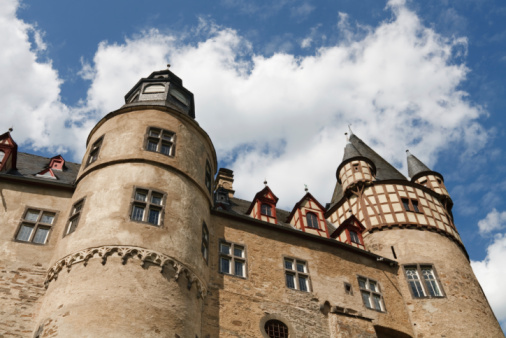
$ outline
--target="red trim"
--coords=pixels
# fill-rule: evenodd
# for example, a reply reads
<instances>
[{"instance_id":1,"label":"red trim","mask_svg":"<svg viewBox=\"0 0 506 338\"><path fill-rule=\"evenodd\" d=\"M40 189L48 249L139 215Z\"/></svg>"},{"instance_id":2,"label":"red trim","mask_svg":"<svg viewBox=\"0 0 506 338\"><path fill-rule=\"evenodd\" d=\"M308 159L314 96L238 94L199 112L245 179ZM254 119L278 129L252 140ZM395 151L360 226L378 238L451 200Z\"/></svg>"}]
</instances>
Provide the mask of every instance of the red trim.
<instances>
[{"instance_id":1,"label":"red trim","mask_svg":"<svg viewBox=\"0 0 506 338\"><path fill-rule=\"evenodd\" d=\"M296 210L298 210L299 217L300 227L302 231L305 231L305 228L303 218L302 212L300 208Z\"/></svg>"},{"instance_id":2,"label":"red trim","mask_svg":"<svg viewBox=\"0 0 506 338\"><path fill-rule=\"evenodd\" d=\"M17 145L13 139L10 134L10 132L7 132L1 135L0 136L0 141L6 141L7 144L1 143L0 144L0 150L4 152L5 154L3 159L0 163L0 171L4 169L8 159L11 157L11 168L9 169L16 169L17 155Z\"/></svg>"}]
</instances>

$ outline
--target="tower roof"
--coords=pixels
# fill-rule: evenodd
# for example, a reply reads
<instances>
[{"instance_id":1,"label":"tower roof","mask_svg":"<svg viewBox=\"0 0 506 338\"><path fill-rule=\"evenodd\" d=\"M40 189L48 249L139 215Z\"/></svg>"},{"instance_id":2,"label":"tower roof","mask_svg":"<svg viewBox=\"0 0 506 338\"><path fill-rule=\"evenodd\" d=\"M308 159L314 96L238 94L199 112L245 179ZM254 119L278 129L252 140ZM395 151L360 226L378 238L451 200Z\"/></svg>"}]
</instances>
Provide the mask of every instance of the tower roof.
<instances>
[{"instance_id":1,"label":"tower roof","mask_svg":"<svg viewBox=\"0 0 506 338\"><path fill-rule=\"evenodd\" d=\"M345 147L344 153L343 157L342 162L344 162L352 158L363 156L360 153L351 142L348 142Z\"/></svg>"},{"instance_id":2,"label":"tower roof","mask_svg":"<svg viewBox=\"0 0 506 338\"><path fill-rule=\"evenodd\" d=\"M379 155L359 138L355 134L351 134L348 143L345 148L345 154L343 157L343 162L348 160L353 157L347 157L347 151L349 143L353 148L348 148L351 155L354 149L358 152L359 156L370 160L376 168L376 180L387 180L392 179L407 180L407 178L403 175L394 167ZM341 183L337 181L331 202L331 207L341 200L344 194Z\"/></svg>"},{"instance_id":3,"label":"tower roof","mask_svg":"<svg viewBox=\"0 0 506 338\"><path fill-rule=\"evenodd\" d=\"M414 181L419 177L430 173L439 176L442 180L443 178L441 174L432 170L428 167L415 156L413 155L407 150L406 152L407 154L408 175L411 179L411 181Z\"/></svg>"}]
</instances>

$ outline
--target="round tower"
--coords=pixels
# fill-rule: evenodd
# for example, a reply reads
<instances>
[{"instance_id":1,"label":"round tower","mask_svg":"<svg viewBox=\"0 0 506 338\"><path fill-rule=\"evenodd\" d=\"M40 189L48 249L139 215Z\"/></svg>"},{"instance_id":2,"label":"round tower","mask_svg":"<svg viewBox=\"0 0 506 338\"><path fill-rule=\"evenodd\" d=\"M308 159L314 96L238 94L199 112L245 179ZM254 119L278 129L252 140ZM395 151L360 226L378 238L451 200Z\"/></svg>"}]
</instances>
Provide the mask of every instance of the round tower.
<instances>
[{"instance_id":1,"label":"round tower","mask_svg":"<svg viewBox=\"0 0 506 338\"><path fill-rule=\"evenodd\" d=\"M125 97L125 105L101 119L88 136L87 148L77 180L67 225L60 240L46 281L47 292L40 315L42 337L56 333L61 336L104 337L201 337L201 315L208 279L206 238L210 216L212 178L217 166L215 150L209 137L195 121L193 94L183 87L181 79L168 70L153 72L149 77L140 80Z\"/></svg>"},{"instance_id":2,"label":"round tower","mask_svg":"<svg viewBox=\"0 0 506 338\"><path fill-rule=\"evenodd\" d=\"M375 179L376 169L374 162L360 153L352 143L348 141L345 148L343 159L336 172L337 179L343 190L345 190L355 185L360 182L371 182Z\"/></svg>"},{"instance_id":3,"label":"round tower","mask_svg":"<svg viewBox=\"0 0 506 338\"><path fill-rule=\"evenodd\" d=\"M359 154L366 154L374 163L377 170L377 180L360 189L353 189L338 181L332 203L325 215L336 227L348 217L349 209L366 228L363 234L366 249L385 257L399 261L399 290L402 294L406 304L385 304L388 312L388 306L406 306L416 337L503 337L502 331L471 268L468 255L455 226L451 212L452 203L449 195L443 184L442 175L431 170L415 157L408 153L408 164L411 181L402 176L398 171L357 137L352 135L351 144ZM349 160L344 160L339 169Z\"/></svg>"}]
</instances>

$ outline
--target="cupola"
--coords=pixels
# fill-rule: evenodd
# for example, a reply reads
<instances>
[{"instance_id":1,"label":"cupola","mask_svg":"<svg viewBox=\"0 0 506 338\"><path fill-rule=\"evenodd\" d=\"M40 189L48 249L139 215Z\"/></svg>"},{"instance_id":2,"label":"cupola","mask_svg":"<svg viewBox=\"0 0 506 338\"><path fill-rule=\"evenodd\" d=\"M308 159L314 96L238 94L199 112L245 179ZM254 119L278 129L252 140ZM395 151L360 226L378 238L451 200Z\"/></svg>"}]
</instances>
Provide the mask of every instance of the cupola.
<instances>
[{"instance_id":1,"label":"cupola","mask_svg":"<svg viewBox=\"0 0 506 338\"><path fill-rule=\"evenodd\" d=\"M182 80L168 69L154 72L146 78L140 79L137 83L125 96L125 103L124 107L145 105L166 106L189 116L195 119L194 100L193 94L184 87Z\"/></svg>"},{"instance_id":2,"label":"cupola","mask_svg":"<svg viewBox=\"0 0 506 338\"><path fill-rule=\"evenodd\" d=\"M407 156L408 174L411 179L411 182L419 184L424 186L430 189L446 198L450 199L450 196L444 184L444 180L441 174L430 169L422 162L418 158L413 155L407 150Z\"/></svg>"},{"instance_id":3,"label":"cupola","mask_svg":"<svg viewBox=\"0 0 506 338\"><path fill-rule=\"evenodd\" d=\"M344 191L360 182L371 182L375 180L376 170L374 162L370 159L362 155L352 143L348 140L344 150L344 154L343 159L336 172L338 183L341 184Z\"/></svg>"}]
</instances>

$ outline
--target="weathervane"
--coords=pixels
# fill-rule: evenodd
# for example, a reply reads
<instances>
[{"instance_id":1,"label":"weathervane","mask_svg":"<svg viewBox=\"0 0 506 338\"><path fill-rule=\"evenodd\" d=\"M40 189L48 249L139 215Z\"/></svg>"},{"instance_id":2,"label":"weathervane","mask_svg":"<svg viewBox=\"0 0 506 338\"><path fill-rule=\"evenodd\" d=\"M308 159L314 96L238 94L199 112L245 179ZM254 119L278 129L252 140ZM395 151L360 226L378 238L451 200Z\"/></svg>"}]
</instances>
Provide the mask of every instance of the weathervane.
<instances>
[{"instance_id":1,"label":"weathervane","mask_svg":"<svg viewBox=\"0 0 506 338\"><path fill-rule=\"evenodd\" d=\"M304 184L305 188L305 190L304 188L305 192L308 192L308 188L306 184Z\"/></svg>"},{"instance_id":2,"label":"weathervane","mask_svg":"<svg viewBox=\"0 0 506 338\"><path fill-rule=\"evenodd\" d=\"M263 183L264 183L265 186L267 186L267 179L265 178Z\"/></svg>"}]
</instances>

